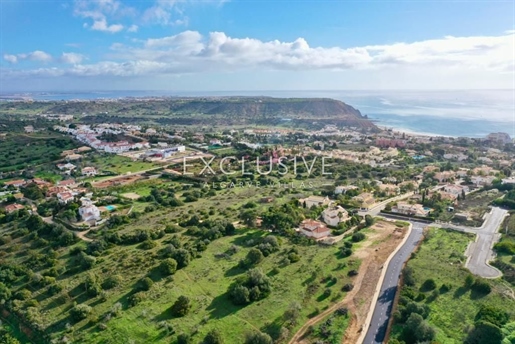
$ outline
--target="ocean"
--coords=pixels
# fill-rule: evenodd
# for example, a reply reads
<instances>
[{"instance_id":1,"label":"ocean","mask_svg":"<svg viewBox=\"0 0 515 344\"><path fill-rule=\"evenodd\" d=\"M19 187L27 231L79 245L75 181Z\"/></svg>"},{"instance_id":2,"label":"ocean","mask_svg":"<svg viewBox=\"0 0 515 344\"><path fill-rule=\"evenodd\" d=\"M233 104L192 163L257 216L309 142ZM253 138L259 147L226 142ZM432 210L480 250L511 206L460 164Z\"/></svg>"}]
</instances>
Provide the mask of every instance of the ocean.
<instances>
[{"instance_id":1,"label":"ocean","mask_svg":"<svg viewBox=\"0 0 515 344\"><path fill-rule=\"evenodd\" d=\"M5 94L0 95L0 99L14 96L21 97L27 97L37 100L107 99L116 99L129 97L190 96L232 96L237 95L248 96L297 97L324 97L338 99L356 108L379 126L383 128L392 128L408 132L447 136L483 137L492 132L506 132L515 138L515 90L416 91L375 91L239 91L207 92L141 91L118 91L26 93L13 95Z\"/></svg>"}]
</instances>

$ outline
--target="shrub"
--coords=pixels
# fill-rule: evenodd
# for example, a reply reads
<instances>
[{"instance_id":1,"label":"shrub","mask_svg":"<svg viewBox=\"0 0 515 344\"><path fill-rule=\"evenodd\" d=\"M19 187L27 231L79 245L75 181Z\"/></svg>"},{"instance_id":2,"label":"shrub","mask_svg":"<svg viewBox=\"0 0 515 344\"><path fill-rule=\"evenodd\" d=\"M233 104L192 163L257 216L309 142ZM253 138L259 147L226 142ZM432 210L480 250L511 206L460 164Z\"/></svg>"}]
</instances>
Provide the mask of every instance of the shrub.
<instances>
[{"instance_id":1,"label":"shrub","mask_svg":"<svg viewBox=\"0 0 515 344\"><path fill-rule=\"evenodd\" d=\"M351 270L348 272L348 276L356 276L358 275L358 271L356 270Z\"/></svg>"},{"instance_id":2,"label":"shrub","mask_svg":"<svg viewBox=\"0 0 515 344\"><path fill-rule=\"evenodd\" d=\"M190 335L185 333L182 333L178 335L177 340L177 344L188 344L192 343L192 341Z\"/></svg>"},{"instance_id":3,"label":"shrub","mask_svg":"<svg viewBox=\"0 0 515 344\"><path fill-rule=\"evenodd\" d=\"M349 257L352 253L352 249L347 247L341 247L340 249L340 253L342 257Z\"/></svg>"},{"instance_id":4,"label":"shrub","mask_svg":"<svg viewBox=\"0 0 515 344\"><path fill-rule=\"evenodd\" d=\"M340 307L342 308L338 308L335 312L335 314L339 315L340 316L346 316L348 313L348 309L345 307Z\"/></svg>"},{"instance_id":5,"label":"shrub","mask_svg":"<svg viewBox=\"0 0 515 344\"><path fill-rule=\"evenodd\" d=\"M10 299L12 295L11 291L10 290L4 283L0 282L0 301L2 300L6 301Z\"/></svg>"},{"instance_id":6,"label":"shrub","mask_svg":"<svg viewBox=\"0 0 515 344\"><path fill-rule=\"evenodd\" d=\"M32 294L28 289L23 289L15 293L14 298L18 300L26 300L30 298Z\"/></svg>"},{"instance_id":7,"label":"shrub","mask_svg":"<svg viewBox=\"0 0 515 344\"><path fill-rule=\"evenodd\" d=\"M437 286L436 282L432 279L426 279L428 280L424 281L421 287L421 290L425 291L429 291L434 290Z\"/></svg>"},{"instance_id":8,"label":"shrub","mask_svg":"<svg viewBox=\"0 0 515 344\"><path fill-rule=\"evenodd\" d=\"M256 331L252 331L245 334L245 344L273 344L273 340L272 339L268 334Z\"/></svg>"},{"instance_id":9,"label":"shrub","mask_svg":"<svg viewBox=\"0 0 515 344\"><path fill-rule=\"evenodd\" d=\"M138 292L134 294L133 294L128 297L128 302L129 306L133 307L140 303L141 302L146 299L146 294L143 292Z\"/></svg>"},{"instance_id":10,"label":"shrub","mask_svg":"<svg viewBox=\"0 0 515 344\"><path fill-rule=\"evenodd\" d=\"M158 244L154 241L150 239L148 239L141 243L140 248L146 250L148 250L156 247L157 245Z\"/></svg>"},{"instance_id":11,"label":"shrub","mask_svg":"<svg viewBox=\"0 0 515 344\"><path fill-rule=\"evenodd\" d=\"M171 311L174 316L181 317L185 316L190 311L191 307L191 302L189 298L185 296L180 296L176 301L171 308Z\"/></svg>"},{"instance_id":12,"label":"shrub","mask_svg":"<svg viewBox=\"0 0 515 344\"><path fill-rule=\"evenodd\" d=\"M482 305L480 309L475 318L475 321L485 321L495 325L501 327L507 323L510 319L509 314L505 312L505 311L494 306Z\"/></svg>"},{"instance_id":13,"label":"shrub","mask_svg":"<svg viewBox=\"0 0 515 344\"><path fill-rule=\"evenodd\" d=\"M260 250L255 248L252 248L248 253L245 260L247 266L251 266L259 264L264 258L264 256Z\"/></svg>"},{"instance_id":14,"label":"shrub","mask_svg":"<svg viewBox=\"0 0 515 344\"><path fill-rule=\"evenodd\" d=\"M123 279L122 276L118 275L112 275L114 276L109 276L104 282L102 285L103 289L107 289L106 290L114 288L118 286L122 283Z\"/></svg>"},{"instance_id":15,"label":"shrub","mask_svg":"<svg viewBox=\"0 0 515 344\"><path fill-rule=\"evenodd\" d=\"M92 312L92 308L89 306L85 304L79 304L77 305L71 309L70 314L73 320L78 321L85 319Z\"/></svg>"},{"instance_id":16,"label":"shrub","mask_svg":"<svg viewBox=\"0 0 515 344\"><path fill-rule=\"evenodd\" d=\"M491 292L491 288L490 284L486 281L480 278L477 278L474 283L471 287L473 291L483 294L488 294Z\"/></svg>"},{"instance_id":17,"label":"shrub","mask_svg":"<svg viewBox=\"0 0 515 344\"><path fill-rule=\"evenodd\" d=\"M448 284L442 284L442 286L440 288L440 293L444 293L450 291L452 289L452 285Z\"/></svg>"},{"instance_id":18,"label":"shrub","mask_svg":"<svg viewBox=\"0 0 515 344\"><path fill-rule=\"evenodd\" d=\"M139 285L140 289L146 291L150 290L154 283L149 277L144 277L139 281Z\"/></svg>"},{"instance_id":19,"label":"shrub","mask_svg":"<svg viewBox=\"0 0 515 344\"><path fill-rule=\"evenodd\" d=\"M168 276L171 275L175 273L177 269L177 262L172 258L168 258L164 260L160 263L159 269L162 275Z\"/></svg>"},{"instance_id":20,"label":"shrub","mask_svg":"<svg viewBox=\"0 0 515 344\"><path fill-rule=\"evenodd\" d=\"M208 332L204 339L203 344L223 344L224 341L223 340L221 333L216 329L212 329L212 330Z\"/></svg>"},{"instance_id":21,"label":"shrub","mask_svg":"<svg viewBox=\"0 0 515 344\"><path fill-rule=\"evenodd\" d=\"M474 277L470 274L468 274L465 279L465 286L468 288L472 287L472 286L474 282Z\"/></svg>"},{"instance_id":22,"label":"shrub","mask_svg":"<svg viewBox=\"0 0 515 344\"><path fill-rule=\"evenodd\" d=\"M351 291L353 288L353 284L346 284L342 287L342 291L347 292Z\"/></svg>"},{"instance_id":23,"label":"shrub","mask_svg":"<svg viewBox=\"0 0 515 344\"><path fill-rule=\"evenodd\" d=\"M93 267L96 263L96 258L92 256L87 255L83 253L80 254L79 262L80 266L84 269L89 269Z\"/></svg>"},{"instance_id":24,"label":"shrub","mask_svg":"<svg viewBox=\"0 0 515 344\"><path fill-rule=\"evenodd\" d=\"M366 237L364 233L359 232L354 234L353 234L351 238L352 241L355 242L359 242L365 239Z\"/></svg>"},{"instance_id":25,"label":"shrub","mask_svg":"<svg viewBox=\"0 0 515 344\"><path fill-rule=\"evenodd\" d=\"M288 258L291 263L298 262L300 260L300 256L298 254L294 253L290 253L288 256Z\"/></svg>"}]
</instances>

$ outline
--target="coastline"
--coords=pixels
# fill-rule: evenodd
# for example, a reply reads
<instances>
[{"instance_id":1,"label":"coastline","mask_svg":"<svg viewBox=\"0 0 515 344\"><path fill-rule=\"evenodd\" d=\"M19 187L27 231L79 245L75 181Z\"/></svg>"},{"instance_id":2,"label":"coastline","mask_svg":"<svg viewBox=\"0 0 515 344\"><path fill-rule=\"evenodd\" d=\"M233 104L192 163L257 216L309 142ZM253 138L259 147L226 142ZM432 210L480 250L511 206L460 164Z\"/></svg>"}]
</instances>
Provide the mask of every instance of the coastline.
<instances>
[{"instance_id":1,"label":"coastline","mask_svg":"<svg viewBox=\"0 0 515 344\"><path fill-rule=\"evenodd\" d=\"M457 138L458 136L439 134L435 133L423 132L415 131L410 129L385 125L380 125L376 124L380 129L385 130L391 130L396 133L399 133L408 135L413 136L434 137L442 137Z\"/></svg>"}]
</instances>

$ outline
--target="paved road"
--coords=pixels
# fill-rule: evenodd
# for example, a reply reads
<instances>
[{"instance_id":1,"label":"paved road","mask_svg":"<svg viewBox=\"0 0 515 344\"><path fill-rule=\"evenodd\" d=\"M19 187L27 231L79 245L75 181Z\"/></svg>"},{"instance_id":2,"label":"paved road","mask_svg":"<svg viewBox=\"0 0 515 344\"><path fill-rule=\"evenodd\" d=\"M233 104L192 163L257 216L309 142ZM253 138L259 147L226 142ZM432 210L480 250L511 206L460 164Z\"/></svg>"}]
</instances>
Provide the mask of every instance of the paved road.
<instances>
[{"instance_id":1,"label":"paved road","mask_svg":"<svg viewBox=\"0 0 515 344\"><path fill-rule=\"evenodd\" d=\"M465 265L473 274L487 278L496 278L501 277L502 273L498 270L488 264L488 262L494 259L493 245L499 240L501 235L498 230L504 219L508 214L508 211L497 207L493 207L491 212L487 214L482 226L478 228L469 227L446 224L438 224L439 227L447 227L456 230L476 234L478 239L470 244L465 254L468 258Z\"/></svg>"},{"instance_id":2,"label":"paved road","mask_svg":"<svg viewBox=\"0 0 515 344\"><path fill-rule=\"evenodd\" d=\"M411 221L413 225L412 230L408 238L402 247L393 258L388 265L386 274L382 284L378 299L373 314L370 325L368 326L367 333L362 344L369 344L382 343L386 334L388 323L391 313L394 299L397 291L397 287L401 273L402 268L404 264L408 259L422 237L423 229L427 224Z\"/></svg>"}]
</instances>

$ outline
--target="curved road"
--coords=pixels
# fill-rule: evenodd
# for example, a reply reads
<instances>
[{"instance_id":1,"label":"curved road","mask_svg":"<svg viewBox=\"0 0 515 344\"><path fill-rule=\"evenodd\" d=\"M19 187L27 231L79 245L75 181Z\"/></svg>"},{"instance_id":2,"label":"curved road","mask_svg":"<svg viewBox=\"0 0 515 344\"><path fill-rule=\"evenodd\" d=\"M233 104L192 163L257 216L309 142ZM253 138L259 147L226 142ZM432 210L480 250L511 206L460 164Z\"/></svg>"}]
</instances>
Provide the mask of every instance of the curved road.
<instances>
[{"instance_id":1,"label":"curved road","mask_svg":"<svg viewBox=\"0 0 515 344\"><path fill-rule=\"evenodd\" d=\"M493 207L490 213L486 214L485 219L481 227L476 228L472 227L460 226L449 224L439 224L433 225L443 228L448 228L459 231L475 234L477 238L469 246L465 254L468 258L464 266L469 269L471 273L486 278L497 278L502 276L502 273L497 269L491 266L488 262L494 259L495 255L493 251L494 244L499 241L501 235L498 231L505 217L508 216L508 211L497 207Z\"/></svg>"},{"instance_id":2,"label":"curved road","mask_svg":"<svg viewBox=\"0 0 515 344\"><path fill-rule=\"evenodd\" d=\"M402 247L395 255L388 265L386 273L381 289L366 336L363 342L365 344L369 344L382 343L386 334L389 319L391 314L393 303L397 290L398 283L404 263L407 261L421 239L423 234L423 229L427 224L411 221L412 225L412 230L408 238Z\"/></svg>"}]
</instances>

